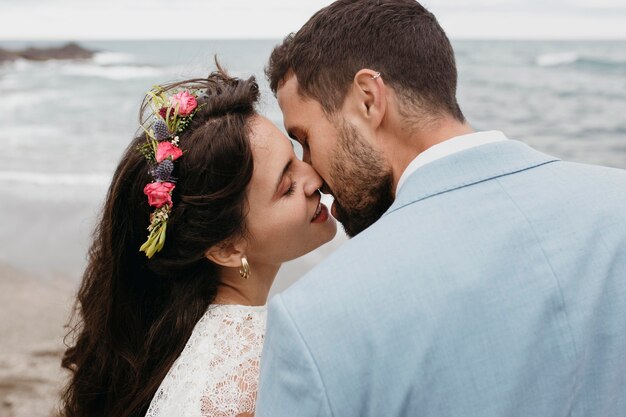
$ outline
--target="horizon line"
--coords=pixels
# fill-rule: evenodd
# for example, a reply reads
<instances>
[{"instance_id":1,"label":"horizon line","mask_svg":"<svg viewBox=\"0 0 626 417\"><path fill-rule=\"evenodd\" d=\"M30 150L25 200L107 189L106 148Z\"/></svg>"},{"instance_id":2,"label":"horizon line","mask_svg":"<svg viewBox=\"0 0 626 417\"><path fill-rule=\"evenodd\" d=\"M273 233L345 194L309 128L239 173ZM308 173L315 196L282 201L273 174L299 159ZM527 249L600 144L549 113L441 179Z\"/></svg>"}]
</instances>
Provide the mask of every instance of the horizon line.
<instances>
[{"instance_id":1,"label":"horizon line","mask_svg":"<svg viewBox=\"0 0 626 417\"><path fill-rule=\"evenodd\" d=\"M151 37L105 38L4 38L0 38L0 42L63 42L67 43L94 42L107 42L148 41L170 42L181 41L280 41L285 37L209 37L205 38L195 37L167 38ZM467 37L463 36L455 37L450 36L450 41L524 41L528 42L557 41L570 41L574 42L589 41L606 41L621 42L626 41L626 37L589 37L585 38L565 37Z\"/></svg>"}]
</instances>

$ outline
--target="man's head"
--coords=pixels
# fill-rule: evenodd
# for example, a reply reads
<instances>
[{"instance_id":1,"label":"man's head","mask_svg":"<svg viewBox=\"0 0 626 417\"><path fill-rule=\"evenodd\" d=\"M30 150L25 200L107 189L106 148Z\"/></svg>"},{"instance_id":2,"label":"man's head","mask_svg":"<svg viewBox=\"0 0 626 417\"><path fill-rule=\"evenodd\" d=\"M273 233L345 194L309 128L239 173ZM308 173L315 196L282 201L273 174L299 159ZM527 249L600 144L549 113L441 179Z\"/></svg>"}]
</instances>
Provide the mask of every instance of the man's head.
<instances>
[{"instance_id":1,"label":"man's head","mask_svg":"<svg viewBox=\"0 0 626 417\"><path fill-rule=\"evenodd\" d=\"M304 159L318 170L336 200L335 213L350 235L355 235L376 221L391 206L397 174L392 168L395 151L388 145L401 132L409 132L443 118L465 121L456 100L457 75L452 46L432 14L414 0L339 0L316 13L297 33L290 35L273 51L266 72L272 89L277 95L289 134L304 145Z\"/></svg>"}]
</instances>

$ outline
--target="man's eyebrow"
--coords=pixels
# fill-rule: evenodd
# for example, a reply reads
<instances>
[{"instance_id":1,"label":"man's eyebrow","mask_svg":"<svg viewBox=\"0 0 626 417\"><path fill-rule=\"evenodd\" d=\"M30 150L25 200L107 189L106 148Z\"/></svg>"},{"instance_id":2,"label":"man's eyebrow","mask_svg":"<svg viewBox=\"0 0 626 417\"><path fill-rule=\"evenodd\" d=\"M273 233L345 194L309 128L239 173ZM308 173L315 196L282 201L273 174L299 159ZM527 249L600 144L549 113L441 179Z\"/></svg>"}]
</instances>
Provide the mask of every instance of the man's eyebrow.
<instances>
[{"instance_id":1,"label":"man's eyebrow","mask_svg":"<svg viewBox=\"0 0 626 417\"><path fill-rule=\"evenodd\" d=\"M291 166L293 161L294 160L290 159L283 169L278 179L278 181L276 185L275 192L277 192L279 187L281 183L283 178Z\"/></svg>"}]
</instances>

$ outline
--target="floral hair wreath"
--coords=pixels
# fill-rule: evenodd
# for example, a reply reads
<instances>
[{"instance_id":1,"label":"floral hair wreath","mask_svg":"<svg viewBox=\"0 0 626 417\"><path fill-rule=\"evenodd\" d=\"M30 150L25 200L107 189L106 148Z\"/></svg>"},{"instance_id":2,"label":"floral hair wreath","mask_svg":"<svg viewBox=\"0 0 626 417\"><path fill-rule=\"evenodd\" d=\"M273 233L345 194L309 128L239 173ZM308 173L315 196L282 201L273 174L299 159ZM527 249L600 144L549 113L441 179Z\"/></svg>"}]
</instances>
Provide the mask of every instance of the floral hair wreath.
<instances>
[{"instance_id":1,"label":"floral hair wreath","mask_svg":"<svg viewBox=\"0 0 626 417\"><path fill-rule=\"evenodd\" d=\"M150 217L149 233L147 241L143 243L140 249L149 259L164 247L168 219L173 205L171 196L175 186L175 180L172 176L174 168L174 161L183 155L183 151L179 148L179 136L189 125L198 107L197 98L203 93L191 90L180 90L169 96L161 86L154 86L147 94L150 99L149 104L152 110L152 115L147 122L148 126L142 125L147 141L137 149L144 155L150 166L149 172L154 179L144 187L144 193L148 198L148 204L156 208Z\"/></svg>"}]
</instances>

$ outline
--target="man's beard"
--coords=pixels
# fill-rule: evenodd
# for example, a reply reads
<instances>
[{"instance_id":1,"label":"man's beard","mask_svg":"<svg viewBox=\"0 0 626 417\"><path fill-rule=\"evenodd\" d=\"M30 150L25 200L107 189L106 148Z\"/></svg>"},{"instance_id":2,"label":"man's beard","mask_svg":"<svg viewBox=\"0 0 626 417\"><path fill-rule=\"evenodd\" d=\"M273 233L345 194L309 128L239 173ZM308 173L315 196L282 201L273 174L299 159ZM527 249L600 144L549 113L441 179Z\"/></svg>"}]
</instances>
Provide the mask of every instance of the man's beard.
<instances>
[{"instance_id":1,"label":"man's beard","mask_svg":"<svg viewBox=\"0 0 626 417\"><path fill-rule=\"evenodd\" d=\"M393 186L393 177L391 169L386 164L382 156L362 138L357 129L347 121L343 120L338 127L339 134L337 152L333 155L330 168L334 186L335 207L337 218L342 224L346 234L350 237L354 237L374 223L385 213L394 201L392 190Z\"/></svg>"}]
</instances>

